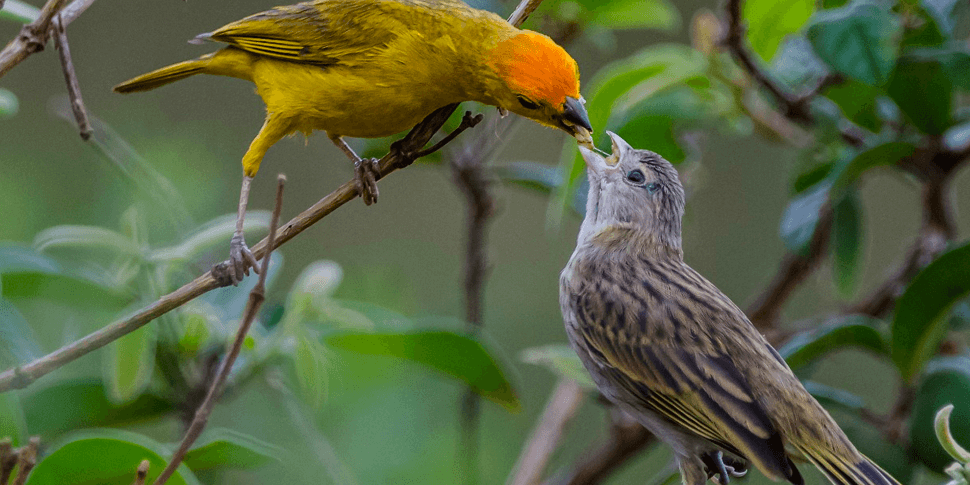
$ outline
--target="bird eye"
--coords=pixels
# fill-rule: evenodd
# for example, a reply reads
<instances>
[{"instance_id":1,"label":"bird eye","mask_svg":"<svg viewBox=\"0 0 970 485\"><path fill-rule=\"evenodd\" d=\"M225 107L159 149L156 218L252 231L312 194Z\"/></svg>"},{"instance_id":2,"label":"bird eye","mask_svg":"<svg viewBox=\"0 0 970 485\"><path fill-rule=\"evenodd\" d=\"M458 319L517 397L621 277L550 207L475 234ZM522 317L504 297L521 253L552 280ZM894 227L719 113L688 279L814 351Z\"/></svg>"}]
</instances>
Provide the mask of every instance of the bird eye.
<instances>
[{"instance_id":1,"label":"bird eye","mask_svg":"<svg viewBox=\"0 0 970 485\"><path fill-rule=\"evenodd\" d=\"M660 188L660 184L654 182L647 185L646 186L647 191L652 194L657 192Z\"/></svg>"},{"instance_id":2,"label":"bird eye","mask_svg":"<svg viewBox=\"0 0 970 485\"><path fill-rule=\"evenodd\" d=\"M521 95L518 95L517 98L520 104L527 109L538 109L540 105Z\"/></svg>"},{"instance_id":3,"label":"bird eye","mask_svg":"<svg viewBox=\"0 0 970 485\"><path fill-rule=\"evenodd\" d=\"M627 180L636 185L642 184L645 180L645 176L640 169L630 171L627 175Z\"/></svg>"}]
</instances>

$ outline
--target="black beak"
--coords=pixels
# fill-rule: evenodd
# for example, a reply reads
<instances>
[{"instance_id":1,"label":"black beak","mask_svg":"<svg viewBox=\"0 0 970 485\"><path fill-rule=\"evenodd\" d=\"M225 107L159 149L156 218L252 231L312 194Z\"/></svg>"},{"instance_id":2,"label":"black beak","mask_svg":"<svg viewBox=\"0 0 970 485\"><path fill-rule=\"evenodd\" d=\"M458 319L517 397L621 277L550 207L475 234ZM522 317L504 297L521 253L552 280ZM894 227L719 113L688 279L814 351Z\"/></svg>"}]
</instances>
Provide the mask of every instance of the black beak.
<instances>
[{"instance_id":1,"label":"black beak","mask_svg":"<svg viewBox=\"0 0 970 485\"><path fill-rule=\"evenodd\" d=\"M585 106L583 104L580 100L567 96L564 104L563 119L576 126L580 126L592 133L592 129Z\"/></svg>"}]
</instances>

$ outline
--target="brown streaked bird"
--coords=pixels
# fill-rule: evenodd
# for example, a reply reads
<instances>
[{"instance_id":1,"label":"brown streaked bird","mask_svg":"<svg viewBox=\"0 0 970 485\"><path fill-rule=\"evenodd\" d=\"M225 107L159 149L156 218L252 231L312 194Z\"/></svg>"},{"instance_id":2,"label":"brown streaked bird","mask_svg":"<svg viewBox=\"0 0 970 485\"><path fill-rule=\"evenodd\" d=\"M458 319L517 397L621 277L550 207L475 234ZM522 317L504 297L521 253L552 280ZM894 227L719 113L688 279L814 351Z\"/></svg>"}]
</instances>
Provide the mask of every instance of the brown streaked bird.
<instances>
[{"instance_id":1,"label":"brown streaked bird","mask_svg":"<svg viewBox=\"0 0 970 485\"><path fill-rule=\"evenodd\" d=\"M560 301L569 340L602 393L674 449L684 485L702 485L712 478L722 485L745 472L749 462L770 478L800 485L805 483L793 460L808 460L835 485L900 485L892 477L859 452L816 400L808 393L783 360L732 301L682 260L681 223L686 198L675 167L654 152L634 149L612 132L613 152L608 159L582 147L590 185L585 219L580 229L577 246L560 278Z\"/></svg>"},{"instance_id":2,"label":"brown streaked bird","mask_svg":"<svg viewBox=\"0 0 970 485\"><path fill-rule=\"evenodd\" d=\"M317 0L271 9L228 24L212 32L197 36L194 42L212 41L228 44L221 50L144 74L114 87L115 92L128 93L149 90L199 74L229 76L252 82L266 105L266 120L243 157L243 179L240 193L236 230L230 242L231 279L235 284L248 273L248 264L255 268L257 262L245 242L243 224L251 182L269 148L283 138L296 132L324 131L354 164L357 190L367 205L377 201L378 160L363 160L344 142L343 137L382 138L411 128L438 108L465 101L478 101L564 131L591 146L590 125L580 92L579 69L575 59L546 35L514 27L496 14L472 8L460 0Z\"/></svg>"}]
</instances>

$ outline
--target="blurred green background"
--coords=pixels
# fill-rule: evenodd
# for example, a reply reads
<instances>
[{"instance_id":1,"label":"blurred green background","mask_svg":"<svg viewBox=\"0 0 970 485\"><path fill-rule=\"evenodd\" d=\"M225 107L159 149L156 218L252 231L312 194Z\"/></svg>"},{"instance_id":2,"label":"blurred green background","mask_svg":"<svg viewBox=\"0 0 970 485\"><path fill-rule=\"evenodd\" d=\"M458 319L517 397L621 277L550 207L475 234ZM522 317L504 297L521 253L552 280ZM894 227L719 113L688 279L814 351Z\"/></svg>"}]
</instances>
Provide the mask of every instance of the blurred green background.
<instances>
[{"instance_id":1,"label":"blurred green background","mask_svg":"<svg viewBox=\"0 0 970 485\"><path fill-rule=\"evenodd\" d=\"M264 109L251 84L234 79L200 76L153 91L126 96L111 92L111 86L138 74L211 51L216 47L186 44L193 36L276 4L252 0L225 2L112 2L101 0L68 28L72 51L86 105L175 186L195 224L236 210L242 155L262 123ZM463 387L426 368L400 360L335 350L328 352L326 402L311 416L321 435L307 438L305 426L289 418L285 404L263 379L255 379L219 403L209 425L238 430L285 449L284 458L254 470L221 472L200 477L213 483L329 483L336 474L348 483L458 483L458 405ZM337 299L366 302L407 315L429 327L460 331L463 312L461 292L465 207L445 164L420 163L380 182L381 201L371 208L355 199L282 248L285 264L268 295L267 312L279 307L299 273L311 262L331 259L344 269ZM522 349L565 341L558 301L558 275L573 249L580 218L571 213L558 224L552 222L549 196L513 185L495 185L499 209L488 237L489 271L485 294L485 340L502 361L523 405L516 415L489 401L483 404L481 444L482 483L503 483L557 380L548 369L518 361ZM42 229L62 224L117 227L137 191L100 153L80 140L73 124L53 114L65 91L60 65L52 51L35 55L0 79L0 86L17 95L20 112L0 123L0 240L30 245ZM778 227L790 196L789 183L801 170L795 149L750 132L741 135L711 129L696 132L699 150L680 168L689 193L683 236L685 260L744 308L766 285L786 252ZM890 274L912 243L920 223L918 186L897 171L870 172L860 187L865 233L857 296L865 294ZM276 172L289 176L282 219L291 217L352 177L352 167L324 136L286 138L270 150L253 185L250 210L272 209ZM698 8L719 9L714 3L677 0L672 6L679 15L667 28L600 31L578 37L567 44L587 82L603 66L650 45L671 42L690 44L688 25ZM859 394L873 411L887 413L898 389L891 363L850 349L827 357L814 368L813 380ZM16 301L46 352L112 321L114 312L97 304L75 305L42 296ZM521 121L509 135L493 164L530 161L555 167L561 158L564 134ZM835 291L830 265L823 265L797 292L784 311L785 323L838 310L844 302ZM604 406L589 398L570 427L550 470L566 467L606 434ZM607 483L645 483L667 464L666 448L636 457ZM64 377L101 375L101 352L94 352L17 394L27 396ZM970 226L968 174L963 169L951 182L959 242ZM127 426L164 443L180 438L180 422L173 416ZM197 275L225 256L221 244L187 272ZM170 230L161 225L152 229L151 244L161 246L179 242ZM0 39L14 38L20 25L2 21ZM476 4L508 15L509 3ZM810 483L822 483L821 475L802 467ZM493 107L463 106L497 117ZM477 134L481 127L464 133L452 147ZM747 484L767 483L756 472ZM526 25L541 29L540 16ZM187 280L183 274L171 282L176 286Z\"/></svg>"}]
</instances>

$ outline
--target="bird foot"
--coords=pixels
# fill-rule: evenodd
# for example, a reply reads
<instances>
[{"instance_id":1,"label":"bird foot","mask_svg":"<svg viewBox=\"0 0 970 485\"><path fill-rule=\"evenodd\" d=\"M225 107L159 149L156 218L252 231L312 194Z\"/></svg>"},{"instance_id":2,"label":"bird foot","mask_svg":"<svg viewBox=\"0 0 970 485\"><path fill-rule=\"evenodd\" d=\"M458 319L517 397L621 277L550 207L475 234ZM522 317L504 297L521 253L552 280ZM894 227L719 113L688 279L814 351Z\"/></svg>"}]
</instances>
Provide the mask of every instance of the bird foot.
<instances>
[{"instance_id":1,"label":"bird foot","mask_svg":"<svg viewBox=\"0 0 970 485\"><path fill-rule=\"evenodd\" d=\"M355 172L355 184L358 192L366 205L376 204L379 193L377 185L377 179L380 174L379 162L378 159L370 158L368 159L360 159L354 162Z\"/></svg>"},{"instance_id":2,"label":"bird foot","mask_svg":"<svg viewBox=\"0 0 970 485\"><path fill-rule=\"evenodd\" d=\"M739 478L747 475L747 465L743 462L729 457L725 457L721 451L707 453L701 456L701 460L705 466L705 470L709 479L720 485L728 485L731 477Z\"/></svg>"},{"instance_id":3,"label":"bird foot","mask_svg":"<svg viewBox=\"0 0 970 485\"><path fill-rule=\"evenodd\" d=\"M257 260L246 244L242 234L237 233L232 236L230 243L230 253L228 273L232 286L237 286L242 279L249 274L249 269L252 268L255 273L259 273Z\"/></svg>"}]
</instances>

